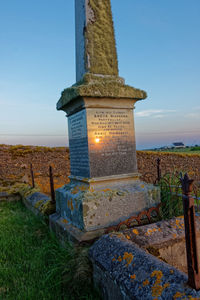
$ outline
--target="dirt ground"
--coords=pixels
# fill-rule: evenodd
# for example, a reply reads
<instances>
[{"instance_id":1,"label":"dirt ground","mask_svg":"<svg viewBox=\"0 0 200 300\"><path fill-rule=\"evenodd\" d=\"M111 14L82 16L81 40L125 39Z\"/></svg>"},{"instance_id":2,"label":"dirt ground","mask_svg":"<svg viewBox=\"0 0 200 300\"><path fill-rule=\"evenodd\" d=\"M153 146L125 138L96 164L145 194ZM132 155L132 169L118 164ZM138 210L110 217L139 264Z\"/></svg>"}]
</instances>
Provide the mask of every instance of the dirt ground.
<instances>
[{"instance_id":1,"label":"dirt ground","mask_svg":"<svg viewBox=\"0 0 200 300\"><path fill-rule=\"evenodd\" d=\"M69 153L67 148L50 148L44 147L22 146L23 145L16 146L0 145L0 180L1 184L6 185L13 182L27 182L31 184L30 165L32 163L35 181L35 182L40 188L42 192L49 194L50 190L49 177L49 166L51 165L53 169L54 181L55 189L60 187L69 182L68 175L69 177L70 172Z\"/></svg>"}]
</instances>

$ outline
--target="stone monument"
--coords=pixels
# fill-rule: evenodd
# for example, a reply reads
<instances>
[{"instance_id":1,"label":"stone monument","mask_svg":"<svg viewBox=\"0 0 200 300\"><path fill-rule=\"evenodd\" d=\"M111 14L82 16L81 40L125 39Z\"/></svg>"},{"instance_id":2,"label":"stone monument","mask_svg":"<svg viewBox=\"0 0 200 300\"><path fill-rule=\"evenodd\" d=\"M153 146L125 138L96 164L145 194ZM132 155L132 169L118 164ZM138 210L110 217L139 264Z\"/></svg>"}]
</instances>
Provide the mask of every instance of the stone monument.
<instances>
[{"instance_id":1,"label":"stone monument","mask_svg":"<svg viewBox=\"0 0 200 300\"><path fill-rule=\"evenodd\" d=\"M133 111L135 102L146 98L146 92L126 85L123 78L118 77L118 64L111 8L110 0L75 0L76 34L76 84L62 92L61 97L57 104L57 109L66 111L68 119L70 162L71 170L70 183L56 191L56 213L50 217L50 225L53 230L66 232L69 237L81 241L103 234L105 228L118 223L152 206L156 206L160 201L159 189L140 181L137 166Z\"/></svg>"}]
</instances>

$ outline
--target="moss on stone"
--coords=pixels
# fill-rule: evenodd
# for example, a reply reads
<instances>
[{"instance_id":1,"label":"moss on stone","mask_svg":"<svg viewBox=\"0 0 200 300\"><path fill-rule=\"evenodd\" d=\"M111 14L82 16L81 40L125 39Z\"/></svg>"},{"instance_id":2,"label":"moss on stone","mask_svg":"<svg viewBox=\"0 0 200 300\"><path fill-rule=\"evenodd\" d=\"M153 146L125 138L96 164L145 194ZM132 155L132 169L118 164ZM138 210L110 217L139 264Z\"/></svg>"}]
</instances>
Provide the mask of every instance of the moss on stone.
<instances>
[{"instance_id":1,"label":"moss on stone","mask_svg":"<svg viewBox=\"0 0 200 300\"><path fill-rule=\"evenodd\" d=\"M160 257L160 254L159 249L156 248L152 246L148 246L150 247L147 247L147 251L154 256L159 257Z\"/></svg>"},{"instance_id":2,"label":"moss on stone","mask_svg":"<svg viewBox=\"0 0 200 300\"><path fill-rule=\"evenodd\" d=\"M118 66L117 55L112 16L110 0L100 0L102 1L89 0L89 6L91 10L93 17L87 25L85 33L86 44L85 55L85 59L87 66L88 71L94 74L113 75L118 75Z\"/></svg>"},{"instance_id":3,"label":"moss on stone","mask_svg":"<svg viewBox=\"0 0 200 300\"><path fill-rule=\"evenodd\" d=\"M5 192L10 195L13 194L19 194L24 197L30 196L32 194L39 191L39 189L37 187L33 189L34 188L32 188L27 184L21 183L17 183L10 186L4 187L0 187L0 192Z\"/></svg>"},{"instance_id":4,"label":"moss on stone","mask_svg":"<svg viewBox=\"0 0 200 300\"><path fill-rule=\"evenodd\" d=\"M34 206L36 208L38 208L42 205L43 201L44 200L40 200L36 202Z\"/></svg>"},{"instance_id":5,"label":"moss on stone","mask_svg":"<svg viewBox=\"0 0 200 300\"><path fill-rule=\"evenodd\" d=\"M66 89L62 92L61 97L57 104L57 109L62 110L68 104L73 100L79 97L88 97L107 98L111 98L120 99L124 98L128 99L141 100L146 98L147 96L146 92L124 84L124 80L122 78L114 76L108 76L102 77L89 74L85 74L82 80L76 84L71 87Z\"/></svg>"},{"instance_id":6,"label":"moss on stone","mask_svg":"<svg viewBox=\"0 0 200 300\"><path fill-rule=\"evenodd\" d=\"M79 97L115 98L117 99L124 98L138 100L145 99L147 96L146 92L124 84L124 80L118 76L118 64L113 22L110 0L103 0L99 1L93 0L89 0L87 13L89 14L85 30L85 67L86 73L80 81L71 87L66 89L62 92L61 97L57 104L57 110L65 110L66 106L73 100Z\"/></svg>"},{"instance_id":7,"label":"moss on stone","mask_svg":"<svg viewBox=\"0 0 200 300\"><path fill-rule=\"evenodd\" d=\"M87 214L89 211L90 210L88 205L84 204L83 207L83 215L87 215Z\"/></svg>"},{"instance_id":8,"label":"moss on stone","mask_svg":"<svg viewBox=\"0 0 200 300\"><path fill-rule=\"evenodd\" d=\"M40 212L44 215L48 215L47 216L51 214L55 213L56 209L56 204L54 203L50 200L47 201L43 204L42 204L40 208Z\"/></svg>"}]
</instances>

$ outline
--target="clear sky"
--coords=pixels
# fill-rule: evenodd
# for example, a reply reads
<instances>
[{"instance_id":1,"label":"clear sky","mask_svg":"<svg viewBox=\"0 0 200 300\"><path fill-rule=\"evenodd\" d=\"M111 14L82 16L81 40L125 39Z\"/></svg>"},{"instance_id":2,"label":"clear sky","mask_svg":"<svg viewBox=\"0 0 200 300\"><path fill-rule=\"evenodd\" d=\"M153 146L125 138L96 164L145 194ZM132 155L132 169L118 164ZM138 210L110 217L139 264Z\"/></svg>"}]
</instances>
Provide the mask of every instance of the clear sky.
<instances>
[{"instance_id":1,"label":"clear sky","mask_svg":"<svg viewBox=\"0 0 200 300\"><path fill-rule=\"evenodd\" d=\"M148 99L136 103L135 120L137 147L139 149L165 145L169 145L173 142L182 141L188 144L200 144L200 16L200 0L124 0L111 0L113 12L118 55L120 76L125 78L127 84L147 91ZM60 96L61 91L75 83L75 57L74 0L16 0L6 1L0 0L0 143L47 145L68 145L67 122L64 112L56 112L56 103Z\"/></svg>"}]
</instances>

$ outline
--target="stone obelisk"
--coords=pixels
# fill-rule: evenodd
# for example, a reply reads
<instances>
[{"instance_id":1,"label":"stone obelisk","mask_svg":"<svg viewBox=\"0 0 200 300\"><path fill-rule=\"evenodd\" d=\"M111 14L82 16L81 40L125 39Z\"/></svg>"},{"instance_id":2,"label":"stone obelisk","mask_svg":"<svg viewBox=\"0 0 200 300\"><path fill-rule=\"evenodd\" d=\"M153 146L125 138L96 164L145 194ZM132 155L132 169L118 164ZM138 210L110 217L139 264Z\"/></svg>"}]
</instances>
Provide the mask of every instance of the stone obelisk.
<instances>
[{"instance_id":1,"label":"stone obelisk","mask_svg":"<svg viewBox=\"0 0 200 300\"><path fill-rule=\"evenodd\" d=\"M136 89L125 84L124 79L119 77L116 47L113 24L110 0L75 0L76 32L76 84L62 92L61 97L57 104L57 109L66 111L68 119L70 162L71 170L70 183L56 191L56 214L51 216L50 221L51 227L57 232L61 230L77 240L86 240L101 234L106 227L116 224L125 219L159 203L159 190L151 185L140 182L137 168L133 109L136 101L146 98L146 92Z\"/></svg>"}]
</instances>

